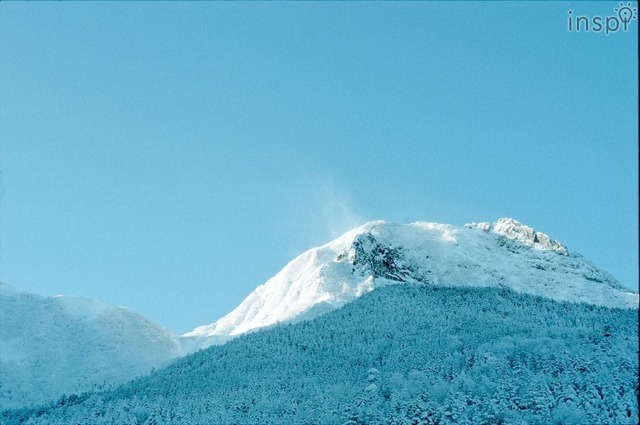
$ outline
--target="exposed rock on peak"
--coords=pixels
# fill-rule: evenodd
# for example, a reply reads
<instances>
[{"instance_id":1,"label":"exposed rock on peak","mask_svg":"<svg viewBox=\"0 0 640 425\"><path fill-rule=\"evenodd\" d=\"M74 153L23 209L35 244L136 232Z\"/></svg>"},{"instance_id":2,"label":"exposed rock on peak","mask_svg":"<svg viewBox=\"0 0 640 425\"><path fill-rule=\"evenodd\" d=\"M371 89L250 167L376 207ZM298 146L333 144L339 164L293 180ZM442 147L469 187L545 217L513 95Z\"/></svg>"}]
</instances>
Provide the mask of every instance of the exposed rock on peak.
<instances>
[{"instance_id":1,"label":"exposed rock on peak","mask_svg":"<svg viewBox=\"0 0 640 425\"><path fill-rule=\"evenodd\" d=\"M348 232L326 245L309 250L290 262L277 274L255 290L233 311L212 324L199 327L185 335L186 339L212 337L205 345L256 329L280 323L308 319L341 306L377 287L392 284L417 284L451 286L501 287L562 301L581 302L618 308L638 308L638 294L632 293L610 275L594 266L591 262L578 254L570 254L565 247L545 234L508 217L492 223L473 223L460 227L444 224L421 222L405 225L378 221L365 224Z\"/></svg>"},{"instance_id":2,"label":"exposed rock on peak","mask_svg":"<svg viewBox=\"0 0 640 425\"><path fill-rule=\"evenodd\" d=\"M477 228L488 232L492 232L518 242L522 244L536 249L554 251L564 255L568 255L568 251L560 242L553 240L547 235L521 223L511 218L501 218L493 223L484 222L478 223L469 223L464 226L470 228Z\"/></svg>"}]
</instances>

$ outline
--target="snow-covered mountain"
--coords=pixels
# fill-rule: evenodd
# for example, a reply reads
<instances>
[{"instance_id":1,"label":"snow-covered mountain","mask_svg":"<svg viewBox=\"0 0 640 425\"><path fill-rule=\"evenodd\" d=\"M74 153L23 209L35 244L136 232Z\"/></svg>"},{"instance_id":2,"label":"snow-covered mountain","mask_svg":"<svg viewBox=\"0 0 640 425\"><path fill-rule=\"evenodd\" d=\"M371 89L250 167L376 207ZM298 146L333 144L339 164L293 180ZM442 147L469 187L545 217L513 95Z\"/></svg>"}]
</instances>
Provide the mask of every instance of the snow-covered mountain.
<instances>
[{"instance_id":1,"label":"snow-covered mountain","mask_svg":"<svg viewBox=\"0 0 640 425\"><path fill-rule=\"evenodd\" d=\"M569 252L562 244L510 218L491 223L472 223L462 227L431 223L395 224L374 221L351 231L327 245L307 251L247 297L235 310L211 325L201 327L182 337L180 343L194 349L225 341L232 341L187 355L150 374L107 391L84 391L80 381L70 382L67 395L45 405L0 410L0 424L102 423L321 423L331 424L410 423L442 424L457 423L637 423L638 365L638 294L632 293L580 255ZM166 360L180 351L175 338L134 314L85 300L37 297L2 286L2 348L11 347L2 358L3 398L8 382L33 382L23 378L50 373L54 384L63 382L67 356L75 363L89 357L75 377L98 372L88 366L97 363L101 372L121 373L132 357L163 352ZM24 375L5 378L5 370L15 370ZM62 389L58 386L39 399L44 400ZM113 330L124 329L115 340L126 342L114 344ZM32 359L19 357L32 351L38 354ZM6 322L14 332L4 336ZM95 341L101 329L106 338Z\"/></svg>"},{"instance_id":2,"label":"snow-covered mountain","mask_svg":"<svg viewBox=\"0 0 640 425\"><path fill-rule=\"evenodd\" d=\"M576 253L571 253L561 244L548 236L510 218L502 218L493 223L471 223L461 227L444 224L421 222L405 225L381 221L371 222L354 229L326 245L308 250L285 266L279 273L257 288L234 310L212 324L198 327L182 337L195 339L211 337L213 342L279 323L308 319L341 306L377 287L400 283L417 283L444 286L502 287L525 293L547 297L559 301L571 301L618 308L638 308L638 295L623 287L614 277L598 269L587 259Z\"/></svg>"},{"instance_id":3,"label":"snow-covered mountain","mask_svg":"<svg viewBox=\"0 0 640 425\"><path fill-rule=\"evenodd\" d=\"M631 292L579 254L571 253L560 243L512 219L501 219L493 223L472 223L462 227L422 222L405 225L375 221L354 229L326 245L309 250L293 260L277 274L255 290L233 311L210 325L202 326L179 338L143 317L121 307L113 307L91 300L62 296L48 298L22 292L6 284L0 284L0 401L3 407L13 407L48 401L66 393L78 393L100 386L115 385L148 372L187 352L226 341L247 332L281 323L310 319L348 303L378 287L402 283L452 287L500 287L561 301L572 301L617 308L638 308L638 295Z\"/></svg>"},{"instance_id":4,"label":"snow-covered mountain","mask_svg":"<svg viewBox=\"0 0 640 425\"><path fill-rule=\"evenodd\" d=\"M20 291L9 285L0 282L0 405L4 408L23 406L53 400L65 394L78 393L95 388L119 384L151 371L155 367L159 367L181 354L179 342L173 335L144 317L121 307L114 307L92 300L65 296L45 297Z\"/></svg>"}]
</instances>

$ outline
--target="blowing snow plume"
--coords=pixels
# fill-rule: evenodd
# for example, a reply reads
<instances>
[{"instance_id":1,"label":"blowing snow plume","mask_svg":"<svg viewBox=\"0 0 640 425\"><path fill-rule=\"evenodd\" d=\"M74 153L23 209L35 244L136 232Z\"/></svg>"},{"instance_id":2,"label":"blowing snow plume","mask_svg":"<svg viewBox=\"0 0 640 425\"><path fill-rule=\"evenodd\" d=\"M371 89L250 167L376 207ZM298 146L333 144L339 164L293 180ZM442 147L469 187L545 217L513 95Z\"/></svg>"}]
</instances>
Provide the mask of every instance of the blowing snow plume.
<instances>
[{"instance_id":1,"label":"blowing snow plume","mask_svg":"<svg viewBox=\"0 0 640 425\"><path fill-rule=\"evenodd\" d=\"M320 201L322 214L321 218L328 235L332 238L336 238L347 231L360 225L366 221L356 210L352 197L343 192L338 191L334 185L325 183L321 188L319 197Z\"/></svg>"}]
</instances>

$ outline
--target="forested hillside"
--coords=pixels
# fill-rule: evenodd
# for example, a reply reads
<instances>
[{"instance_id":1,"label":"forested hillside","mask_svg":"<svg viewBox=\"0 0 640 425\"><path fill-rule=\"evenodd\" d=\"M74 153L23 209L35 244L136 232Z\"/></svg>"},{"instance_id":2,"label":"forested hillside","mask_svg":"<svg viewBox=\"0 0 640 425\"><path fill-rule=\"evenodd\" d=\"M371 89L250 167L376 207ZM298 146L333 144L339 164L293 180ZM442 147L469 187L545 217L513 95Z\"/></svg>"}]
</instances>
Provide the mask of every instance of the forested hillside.
<instances>
[{"instance_id":1,"label":"forested hillside","mask_svg":"<svg viewBox=\"0 0 640 425\"><path fill-rule=\"evenodd\" d=\"M110 391L68 396L46 407L3 412L3 424L86 423L156 424L169 423L276 423L361 424L382 423L413 424L458 423L481 424L518 423L637 423L638 417L638 322L637 311L557 301L497 288L452 288L407 284L379 288L337 310L311 321L263 330L190 355L157 372Z\"/></svg>"}]
</instances>

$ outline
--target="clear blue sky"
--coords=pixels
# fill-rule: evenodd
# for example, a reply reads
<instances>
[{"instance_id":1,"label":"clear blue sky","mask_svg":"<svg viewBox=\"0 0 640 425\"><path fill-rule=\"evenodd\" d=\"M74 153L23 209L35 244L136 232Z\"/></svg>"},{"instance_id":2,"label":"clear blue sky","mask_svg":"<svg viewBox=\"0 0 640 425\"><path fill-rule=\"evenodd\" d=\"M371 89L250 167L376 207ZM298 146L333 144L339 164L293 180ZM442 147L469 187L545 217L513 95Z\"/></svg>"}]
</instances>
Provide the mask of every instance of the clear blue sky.
<instances>
[{"instance_id":1,"label":"clear blue sky","mask_svg":"<svg viewBox=\"0 0 640 425\"><path fill-rule=\"evenodd\" d=\"M5 178L1 210L1 280L22 289L44 295L66 294L93 298L134 309L180 334L224 315L296 255L366 220L381 219L397 222L434 221L459 225L509 216L546 233L584 255L634 290L638 288L638 177L637 20L630 22L628 33L568 32L568 8L577 16L612 15L619 2L361 3L128 3L1 3L0 8L0 167Z\"/></svg>"}]
</instances>

